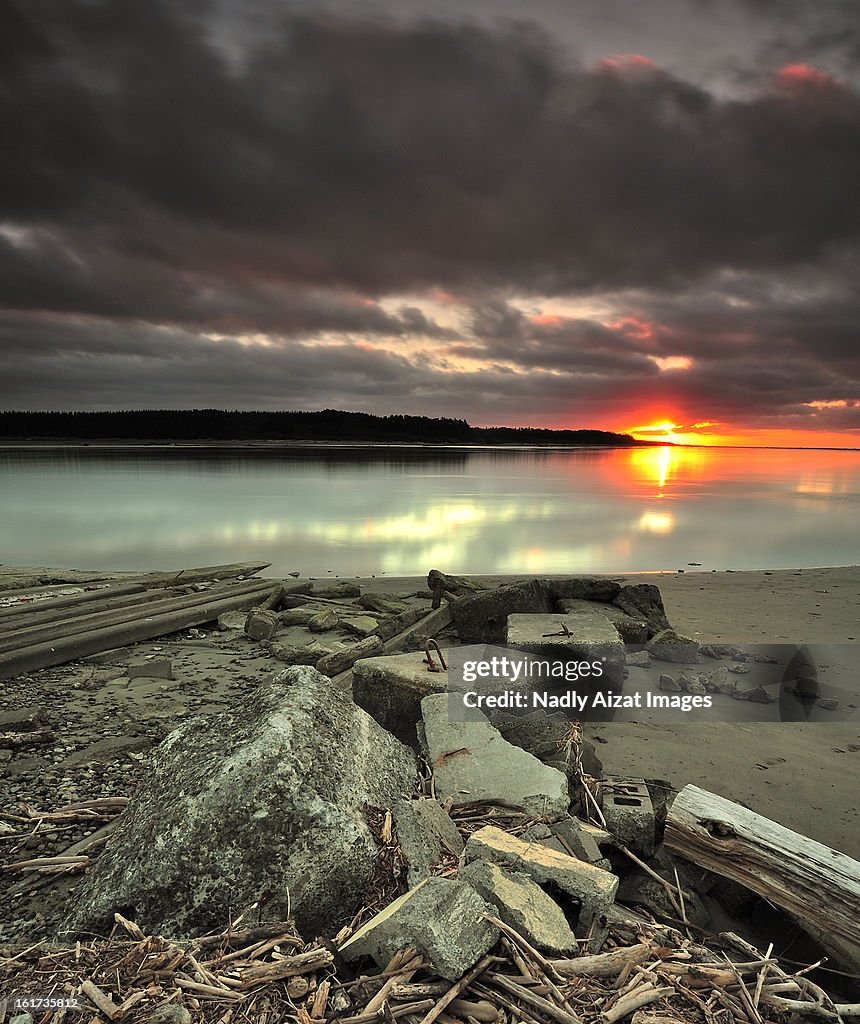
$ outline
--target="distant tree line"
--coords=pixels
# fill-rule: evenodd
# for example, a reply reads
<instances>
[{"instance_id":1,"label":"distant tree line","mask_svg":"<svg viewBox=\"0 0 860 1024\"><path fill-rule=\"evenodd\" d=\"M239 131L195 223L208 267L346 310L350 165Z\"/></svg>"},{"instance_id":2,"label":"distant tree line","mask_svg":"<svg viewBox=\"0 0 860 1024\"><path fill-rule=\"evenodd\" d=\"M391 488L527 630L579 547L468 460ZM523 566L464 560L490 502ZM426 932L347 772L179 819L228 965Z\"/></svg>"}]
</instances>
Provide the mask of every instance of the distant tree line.
<instances>
[{"instance_id":1,"label":"distant tree line","mask_svg":"<svg viewBox=\"0 0 860 1024\"><path fill-rule=\"evenodd\" d=\"M0 437L20 439L174 441L271 441L282 440L395 443L400 442L419 442L445 444L583 445L634 445L638 443L629 435L597 430L562 430L502 427L476 428L463 419L401 415L379 416L367 413L326 410L316 412L294 411L271 411L189 410L140 410L93 412L36 412L20 411L0 412Z\"/></svg>"}]
</instances>

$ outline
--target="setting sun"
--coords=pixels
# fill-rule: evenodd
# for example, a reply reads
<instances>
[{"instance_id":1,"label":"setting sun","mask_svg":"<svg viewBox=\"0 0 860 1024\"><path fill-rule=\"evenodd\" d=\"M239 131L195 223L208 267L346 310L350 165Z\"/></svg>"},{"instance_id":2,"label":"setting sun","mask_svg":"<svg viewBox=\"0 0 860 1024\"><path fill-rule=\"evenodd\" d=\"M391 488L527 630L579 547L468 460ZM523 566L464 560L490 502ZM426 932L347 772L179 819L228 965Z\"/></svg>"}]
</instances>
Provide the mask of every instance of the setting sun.
<instances>
[{"instance_id":1,"label":"setting sun","mask_svg":"<svg viewBox=\"0 0 860 1024\"><path fill-rule=\"evenodd\" d=\"M675 444L694 443L702 443L701 439L689 441L690 434L681 434L677 432L683 425L675 423L669 420L663 420L659 422L644 426L632 427L627 431L639 440L662 441Z\"/></svg>"}]
</instances>

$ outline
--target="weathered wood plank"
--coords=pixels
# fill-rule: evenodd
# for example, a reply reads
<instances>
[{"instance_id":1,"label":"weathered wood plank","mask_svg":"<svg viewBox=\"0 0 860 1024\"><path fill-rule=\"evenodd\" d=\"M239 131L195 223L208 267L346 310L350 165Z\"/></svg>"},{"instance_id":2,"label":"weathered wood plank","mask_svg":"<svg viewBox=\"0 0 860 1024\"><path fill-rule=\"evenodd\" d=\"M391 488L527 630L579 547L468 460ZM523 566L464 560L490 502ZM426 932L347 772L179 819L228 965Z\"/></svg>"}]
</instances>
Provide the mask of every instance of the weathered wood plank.
<instances>
[{"instance_id":1,"label":"weathered wood plank","mask_svg":"<svg viewBox=\"0 0 860 1024\"><path fill-rule=\"evenodd\" d=\"M107 585L77 594L28 602L23 601L0 608L0 628L12 618L17 623L27 618L27 625L49 620L56 615L81 605L93 606L130 595L144 593L147 588L142 584L127 584L118 586Z\"/></svg>"},{"instance_id":2,"label":"weathered wood plank","mask_svg":"<svg viewBox=\"0 0 860 1024\"><path fill-rule=\"evenodd\" d=\"M199 595L200 603L154 616L137 617L131 620L5 653L0 655L0 679L9 678L20 673L60 664L106 650L153 638L213 621L224 611L250 608L271 589L271 581L259 579L259 586L252 589L241 588L241 592L213 601L204 594Z\"/></svg>"},{"instance_id":3,"label":"weathered wood plank","mask_svg":"<svg viewBox=\"0 0 860 1024\"><path fill-rule=\"evenodd\" d=\"M261 584L265 585L266 581L251 580L240 582L228 582L201 592L195 592L155 589L125 599L117 606L110 606L100 611L86 610L84 614L67 615L54 621L25 626L7 632L0 636L0 653L20 648L32 646L45 640L55 641L63 637L87 632L145 616L158 615L252 590L259 594Z\"/></svg>"},{"instance_id":4,"label":"weathered wood plank","mask_svg":"<svg viewBox=\"0 0 860 1024\"><path fill-rule=\"evenodd\" d=\"M736 803L688 784L674 801L666 820L665 845L690 861L737 882L793 915L804 927L832 942L837 953L860 962L860 936L857 931L860 918L860 862L783 826Z\"/></svg>"}]
</instances>

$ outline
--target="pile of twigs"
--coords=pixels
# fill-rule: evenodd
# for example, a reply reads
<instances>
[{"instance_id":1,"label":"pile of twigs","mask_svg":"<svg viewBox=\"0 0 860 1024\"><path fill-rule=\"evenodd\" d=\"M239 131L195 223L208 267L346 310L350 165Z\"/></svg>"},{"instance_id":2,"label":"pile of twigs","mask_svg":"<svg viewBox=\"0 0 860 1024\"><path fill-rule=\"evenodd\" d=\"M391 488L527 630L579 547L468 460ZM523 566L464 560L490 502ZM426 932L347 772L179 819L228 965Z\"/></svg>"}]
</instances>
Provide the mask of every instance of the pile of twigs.
<instances>
[{"instance_id":1,"label":"pile of twigs","mask_svg":"<svg viewBox=\"0 0 860 1024\"><path fill-rule=\"evenodd\" d=\"M6 861L0 869L22 877L6 894L9 898L43 888L50 880L50 876L84 873L89 868L113 831L114 824L129 803L129 798L117 796L74 803L54 811L42 811L24 802L17 813L0 812L0 822L5 823L0 842L9 846L0 846L0 860L19 851L34 839L45 837L57 838L60 833L89 826L95 828L94 832L57 855ZM33 876L40 876L37 882L32 882Z\"/></svg>"},{"instance_id":2,"label":"pile of twigs","mask_svg":"<svg viewBox=\"0 0 860 1024\"><path fill-rule=\"evenodd\" d=\"M385 967L358 974L338 959L335 945L304 944L289 922L210 935L183 944L143 934L137 925L117 915L117 925L128 935L52 951L38 945L0 960L0 991L52 1000L58 1008L34 1014L36 1024L56 1024L74 1019L89 1024L110 1020L145 1021L161 1006L185 1007L193 1020L223 1024L244 1021L267 1024L290 1020L302 1024L339 1020L340 1024L435 1024L611 1024L631 1017L634 1024L766 1024L796 1016L840 1024L860 1014L860 1004L837 1004L807 976L812 967L789 973L769 953L763 954L733 934L722 934L719 953L674 933L668 945L665 928L651 934L643 927L631 942L616 935L609 951L570 959L547 959L511 927L491 917L503 936L495 948L454 984L438 977L413 949L398 952ZM0 998L0 1023L6 1010Z\"/></svg>"}]
</instances>

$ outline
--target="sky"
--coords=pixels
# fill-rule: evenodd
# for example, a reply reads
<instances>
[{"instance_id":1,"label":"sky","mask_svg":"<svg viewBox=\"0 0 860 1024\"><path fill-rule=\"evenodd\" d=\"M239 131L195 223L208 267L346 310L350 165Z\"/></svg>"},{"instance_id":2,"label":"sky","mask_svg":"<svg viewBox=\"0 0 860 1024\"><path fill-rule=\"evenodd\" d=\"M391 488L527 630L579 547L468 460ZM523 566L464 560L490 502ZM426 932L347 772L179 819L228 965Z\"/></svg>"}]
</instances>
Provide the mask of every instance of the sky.
<instances>
[{"instance_id":1,"label":"sky","mask_svg":"<svg viewBox=\"0 0 860 1024\"><path fill-rule=\"evenodd\" d=\"M640 437L688 442L860 447L860 4L850 0L549 0L506 0L331 0L0 0L0 409L125 409L130 408L339 409L463 417L473 424L612 429Z\"/></svg>"}]
</instances>

